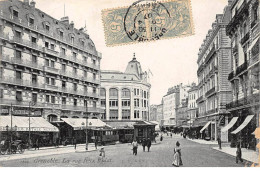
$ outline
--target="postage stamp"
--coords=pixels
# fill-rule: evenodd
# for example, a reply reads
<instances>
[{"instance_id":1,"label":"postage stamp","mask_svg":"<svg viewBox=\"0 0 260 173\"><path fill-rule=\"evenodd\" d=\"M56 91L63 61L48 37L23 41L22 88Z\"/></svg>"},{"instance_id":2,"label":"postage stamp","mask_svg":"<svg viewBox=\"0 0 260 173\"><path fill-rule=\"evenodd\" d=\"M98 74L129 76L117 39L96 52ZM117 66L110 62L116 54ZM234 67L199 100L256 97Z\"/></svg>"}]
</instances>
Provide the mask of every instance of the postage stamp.
<instances>
[{"instance_id":1,"label":"postage stamp","mask_svg":"<svg viewBox=\"0 0 260 173\"><path fill-rule=\"evenodd\" d=\"M164 39L187 36L194 34L194 29L191 8L190 0L172 0L161 2L154 0L140 0L127 7L118 8L112 9L106 9L102 11L102 17L104 28L106 43L107 46L115 46L119 45L135 43L140 42L146 42Z\"/></svg>"}]
</instances>

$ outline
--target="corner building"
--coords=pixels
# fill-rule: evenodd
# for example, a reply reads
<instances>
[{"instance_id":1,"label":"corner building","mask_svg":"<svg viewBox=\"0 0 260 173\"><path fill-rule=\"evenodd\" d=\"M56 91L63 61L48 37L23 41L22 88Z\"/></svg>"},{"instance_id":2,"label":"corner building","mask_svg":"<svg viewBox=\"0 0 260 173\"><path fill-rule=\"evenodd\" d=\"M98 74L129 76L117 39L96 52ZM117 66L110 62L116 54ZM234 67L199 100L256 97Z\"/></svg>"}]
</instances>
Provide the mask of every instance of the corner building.
<instances>
[{"instance_id":1,"label":"corner building","mask_svg":"<svg viewBox=\"0 0 260 173\"><path fill-rule=\"evenodd\" d=\"M212 25L212 29L210 29L199 50L197 63L198 65L197 75L198 77L198 100L197 98L198 114L197 121L194 125L202 127L200 131L201 137L213 140L217 140L217 137L220 136L222 141L227 141L227 133L221 133L220 130L227 122L228 113L226 110L226 104L231 101L231 86L228 80L228 75L231 70L231 42L229 38L226 34L226 27L230 19L230 6L233 1L228 1L228 6L225 6L223 14L217 14L215 22Z\"/></svg>"},{"instance_id":2,"label":"corner building","mask_svg":"<svg viewBox=\"0 0 260 173\"><path fill-rule=\"evenodd\" d=\"M150 97L150 90L151 86L148 80L148 74L142 71L141 64L136 60L135 53L133 58L128 64L126 69L124 73L117 71L101 71L101 85L100 94L102 114L101 119L104 120L127 120L125 121L132 120L144 120L149 121Z\"/></svg>"},{"instance_id":3,"label":"corner building","mask_svg":"<svg viewBox=\"0 0 260 173\"><path fill-rule=\"evenodd\" d=\"M12 115L21 116L28 116L30 112L31 116L41 116L50 121L56 121L62 118L74 118L93 117L98 118L100 114L99 109L100 66L101 54L96 50L95 45L84 29L78 29L74 28L74 23L69 21L69 17L64 17L60 20L57 20L35 7L36 2L27 0L22 1L10 0L0 1L0 53L1 57L0 72L0 107L1 115L7 115L11 113L11 103L13 107Z\"/></svg>"}]
</instances>

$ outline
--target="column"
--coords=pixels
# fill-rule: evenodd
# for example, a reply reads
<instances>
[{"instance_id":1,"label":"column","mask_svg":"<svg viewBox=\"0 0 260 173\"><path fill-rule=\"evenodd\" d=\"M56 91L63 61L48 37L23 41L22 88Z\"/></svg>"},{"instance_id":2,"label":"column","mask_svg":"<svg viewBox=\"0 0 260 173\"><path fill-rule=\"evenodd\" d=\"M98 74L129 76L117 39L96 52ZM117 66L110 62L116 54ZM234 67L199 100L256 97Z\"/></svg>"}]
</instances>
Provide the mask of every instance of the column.
<instances>
[{"instance_id":1,"label":"column","mask_svg":"<svg viewBox=\"0 0 260 173\"><path fill-rule=\"evenodd\" d=\"M106 113L106 120L109 120L110 119L109 112L109 107L110 109L109 104L109 88L105 88L106 93L105 91L106 97L105 96L106 104L106 111L105 109Z\"/></svg>"},{"instance_id":2,"label":"column","mask_svg":"<svg viewBox=\"0 0 260 173\"><path fill-rule=\"evenodd\" d=\"M118 88L118 120L122 120L122 101L121 97L122 93L122 89L120 88Z\"/></svg>"}]
</instances>

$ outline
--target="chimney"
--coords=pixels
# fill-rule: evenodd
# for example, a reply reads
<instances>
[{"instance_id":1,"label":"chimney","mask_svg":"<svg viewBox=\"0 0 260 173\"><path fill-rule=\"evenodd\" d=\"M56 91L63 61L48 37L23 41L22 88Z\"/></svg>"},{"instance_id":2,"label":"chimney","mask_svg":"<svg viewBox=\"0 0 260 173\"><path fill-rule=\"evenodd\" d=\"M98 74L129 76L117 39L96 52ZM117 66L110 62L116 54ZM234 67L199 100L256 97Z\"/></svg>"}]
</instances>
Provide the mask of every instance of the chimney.
<instances>
[{"instance_id":1,"label":"chimney","mask_svg":"<svg viewBox=\"0 0 260 173\"><path fill-rule=\"evenodd\" d=\"M75 22L71 21L70 26L71 29L75 28L74 27L74 23Z\"/></svg>"},{"instance_id":2,"label":"chimney","mask_svg":"<svg viewBox=\"0 0 260 173\"><path fill-rule=\"evenodd\" d=\"M36 2L32 0L30 3L30 6L33 8L35 8Z\"/></svg>"},{"instance_id":3,"label":"chimney","mask_svg":"<svg viewBox=\"0 0 260 173\"><path fill-rule=\"evenodd\" d=\"M67 25L69 25L69 17L67 16L63 17L62 17L60 21L61 22Z\"/></svg>"},{"instance_id":4,"label":"chimney","mask_svg":"<svg viewBox=\"0 0 260 173\"><path fill-rule=\"evenodd\" d=\"M24 0L24 4L29 6L29 0Z\"/></svg>"}]
</instances>

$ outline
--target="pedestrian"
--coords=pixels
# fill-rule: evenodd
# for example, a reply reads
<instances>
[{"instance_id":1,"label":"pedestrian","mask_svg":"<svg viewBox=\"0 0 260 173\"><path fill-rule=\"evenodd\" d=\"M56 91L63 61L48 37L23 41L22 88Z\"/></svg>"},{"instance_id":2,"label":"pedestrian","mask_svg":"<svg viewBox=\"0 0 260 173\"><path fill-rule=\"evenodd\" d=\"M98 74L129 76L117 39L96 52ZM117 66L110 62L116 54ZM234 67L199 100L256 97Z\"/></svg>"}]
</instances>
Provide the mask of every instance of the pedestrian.
<instances>
[{"instance_id":1,"label":"pedestrian","mask_svg":"<svg viewBox=\"0 0 260 173\"><path fill-rule=\"evenodd\" d=\"M148 153L150 151L151 143L150 137L149 139L148 137L147 143Z\"/></svg>"},{"instance_id":2,"label":"pedestrian","mask_svg":"<svg viewBox=\"0 0 260 173\"><path fill-rule=\"evenodd\" d=\"M172 131L170 134L170 135L172 139Z\"/></svg>"},{"instance_id":3,"label":"pedestrian","mask_svg":"<svg viewBox=\"0 0 260 173\"><path fill-rule=\"evenodd\" d=\"M97 150L98 141L99 140L95 139L95 147Z\"/></svg>"},{"instance_id":4,"label":"pedestrian","mask_svg":"<svg viewBox=\"0 0 260 173\"><path fill-rule=\"evenodd\" d=\"M100 152L99 157L100 155L103 159L105 157L105 153L104 146L102 146L100 150Z\"/></svg>"},{"instance_id":5,"label":"pedestrian","mask_svg":"<svg viewBox=\"0 0 260 173\"><path fill-rule=\"evenodd\" d=\"M142 141L143 152L145 152L146 140L147 139L143 138Z\"/></svg>"},{"instance_id":6,"label":"pedestrian","mask_svg":"<svg viewBox=\"0 0 260 173\"><path fill-rule=\"evenodd\" d=\"M218 135L217 142L218 140L219 149L222 149L221 144L221 140L219 136Z\"/></svg>"},{"instance_id":7,"label":"pedestrian","mask_svg":"<svg viewBox=\"0 0 260 173\"><path fill-rule=\"evenodd\" d=\"M239 142L237 145L236 158L236 163L238 163L238 161L244 162L243 161L242 157L242 153L241 148Z\"/></svg>"},{"instance_id":8,"label":"pedestrian","mask_svg":"<svg viewBox=\"0 0 260 173\"><path fill-rule=\"evenodd\" d=\"M34 145L36 151L37 148L39 151L39 142L38 138L37 138Z\"/></svg>"},{"instance_id":9,"label":"pedestrian","mask_svg":"<svg viewBox=\"0 0 260 173\"><path fill-rule=\"evenodd\" d=\"M73 137L74 148L76 151L77 145L77 139Z\"/></svg>"},{"instance_id":10,"label":"pedestrian","mask_svg":"<svg viewBox=\"0 0 260 173\"><path fill-rule=\"evenodd\" d=\"M164 140L163 139L163 135L161 133L160 141Z\"/></svg>"},{"instance_id":11,"label":"pedestrian","mask_svg":"<svg viewBox=\"0 0 260 173\"><path fill-rule=\"evenodd\" d=\"M174 152L172 165L178 167L182 165L183 165L181 157L181 151L180 144L177 140L176 145L175 149L174 147Z\"/></svg>"},{"instance_id":12,"label":"pedestrian","mask_svg":"<svg viewBox=\"0 0 260 173\"><path fill-rule=\"evenodd\" d=\"M137 155L137 152L138 144L135 138L132 143L133 149L133 155Z\"/></svg>"}]
</instances>

